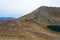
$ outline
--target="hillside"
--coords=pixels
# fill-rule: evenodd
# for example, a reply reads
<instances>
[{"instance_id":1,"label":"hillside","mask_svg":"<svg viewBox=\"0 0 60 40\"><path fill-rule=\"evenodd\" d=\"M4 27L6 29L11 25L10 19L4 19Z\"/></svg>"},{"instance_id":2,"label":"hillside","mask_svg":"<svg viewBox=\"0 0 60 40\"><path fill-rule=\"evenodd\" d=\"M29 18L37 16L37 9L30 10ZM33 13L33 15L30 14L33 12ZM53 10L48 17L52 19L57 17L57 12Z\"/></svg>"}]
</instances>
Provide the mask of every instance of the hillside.
<instances>
[{"instance_id":1,"label":"hillside","mask_svg":"<svg viewBox=\"0 0 60 40\"><path fill-rule=\"evenodd\" d=\"M2 22L0 23L0 38L2 40L3 39L3 40L60 40L60 31L56 31L57 29L56 29L58 27L59 29L60 30L60 26L59 25L60 25L60 8L59 7L47 7L47 6L42 6L31 12L32 12L24 16L14 20L6 21L6 22ZM55 28L54 30L49 29L48 26L51 27L49 25L56 25L56 26L54 26L54 27L52 26L52 29ZM56 27L56 26L58 26ZM55 27L56 27L56 28ZM55 29L56 29L56 30ZM55 31L54 31L55 30Z\"/></svg>"}]
</instances>

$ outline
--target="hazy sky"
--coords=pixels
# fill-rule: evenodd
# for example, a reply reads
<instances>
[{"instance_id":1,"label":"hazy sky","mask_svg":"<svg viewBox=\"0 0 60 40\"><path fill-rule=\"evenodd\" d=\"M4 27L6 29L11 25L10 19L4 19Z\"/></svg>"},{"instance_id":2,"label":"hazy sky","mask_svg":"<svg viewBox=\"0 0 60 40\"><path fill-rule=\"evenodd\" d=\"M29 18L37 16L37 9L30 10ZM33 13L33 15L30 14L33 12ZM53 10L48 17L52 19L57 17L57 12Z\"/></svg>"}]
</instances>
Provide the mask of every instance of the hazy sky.
<instances>
[{"instance_id":1,"label":"hazy sky","mask_svg":"<svg viewBox=\"0 0 60 40\"><path fill-rule=\"evenodd\" d=\"M47 6L53 6L60 7L60 0L0 0L0 18L1 16L4 17L4 16L8 17L6 16L11 17L11 16L14 17L19 17L28 13L34 10L39 7L44 5Z\"/></svg>"}]
</instances>

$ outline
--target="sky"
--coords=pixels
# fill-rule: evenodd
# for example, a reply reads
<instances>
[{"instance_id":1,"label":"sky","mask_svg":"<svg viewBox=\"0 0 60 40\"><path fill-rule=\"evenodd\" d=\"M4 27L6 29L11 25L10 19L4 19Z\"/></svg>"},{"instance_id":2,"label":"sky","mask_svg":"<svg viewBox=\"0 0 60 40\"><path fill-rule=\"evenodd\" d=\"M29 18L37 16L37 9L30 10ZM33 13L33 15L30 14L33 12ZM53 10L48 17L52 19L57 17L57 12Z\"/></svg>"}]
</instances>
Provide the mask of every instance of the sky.
<instances>
[{"instance_id":1,"label":"sky","mask_svg":"<svg viewBox=\"0 0 60 40\"><path fill-rule=\"evenodd\" d=\"M60 7L60 0L0 0L0 17L16 17L17 18L27 14L31 12L41 6L47 6Z\"/></svg>"}]
</instances>

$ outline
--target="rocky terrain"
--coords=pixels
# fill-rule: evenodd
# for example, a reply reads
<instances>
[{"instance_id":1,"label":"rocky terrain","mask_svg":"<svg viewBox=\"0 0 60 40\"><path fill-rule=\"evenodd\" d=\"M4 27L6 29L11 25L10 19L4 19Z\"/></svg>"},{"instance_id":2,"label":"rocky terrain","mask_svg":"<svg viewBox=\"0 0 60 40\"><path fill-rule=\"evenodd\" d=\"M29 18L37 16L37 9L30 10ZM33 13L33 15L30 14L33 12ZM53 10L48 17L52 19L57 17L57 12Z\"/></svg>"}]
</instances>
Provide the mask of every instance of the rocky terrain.
<instances>
[{"instance_id":1,"label":"rocky terrain","mask_svg":"<svg viewBox=\"0 0 60 40\"><path fill-rule=\"evenodd\" d=\"M52 7L42 6L40 7L28 14L23 16L24 17L22 17L12 20L4 22L0 22L0 40L60 40L60 8L58 7Z\"/></svg>"}]
</instances>

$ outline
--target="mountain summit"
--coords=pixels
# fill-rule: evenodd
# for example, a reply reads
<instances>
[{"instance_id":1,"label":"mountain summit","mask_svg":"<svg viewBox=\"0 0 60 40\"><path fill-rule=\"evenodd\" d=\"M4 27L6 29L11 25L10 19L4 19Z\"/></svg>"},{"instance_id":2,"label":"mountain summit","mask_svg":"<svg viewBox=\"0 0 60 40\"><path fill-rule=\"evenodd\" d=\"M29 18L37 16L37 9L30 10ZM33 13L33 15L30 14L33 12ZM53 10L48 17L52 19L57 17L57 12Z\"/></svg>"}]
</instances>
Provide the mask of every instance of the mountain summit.
<instances>
[{"instance_id":1,"label":"mountain summit","mask_svg":"<svg viewBox=\"0 0 60 40\"><path fill-rule=\"evenodd\" d=\"M60 40L60 7L52 7L42 6L40 7L28 14L23 16L24 17L17 18L19 19L12 20L5 22L0 23L0 34L1 36L0 35L1 39L5 40L6 37L7 40L11 40L13 37L13 40L17 39L18 40Z\"/></svg>"}]
</instances>

